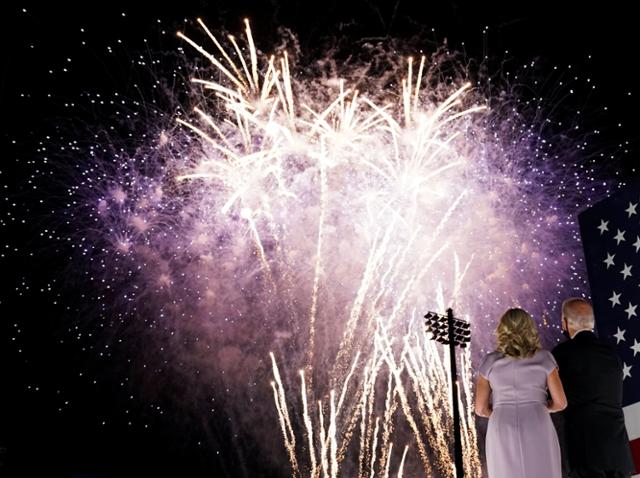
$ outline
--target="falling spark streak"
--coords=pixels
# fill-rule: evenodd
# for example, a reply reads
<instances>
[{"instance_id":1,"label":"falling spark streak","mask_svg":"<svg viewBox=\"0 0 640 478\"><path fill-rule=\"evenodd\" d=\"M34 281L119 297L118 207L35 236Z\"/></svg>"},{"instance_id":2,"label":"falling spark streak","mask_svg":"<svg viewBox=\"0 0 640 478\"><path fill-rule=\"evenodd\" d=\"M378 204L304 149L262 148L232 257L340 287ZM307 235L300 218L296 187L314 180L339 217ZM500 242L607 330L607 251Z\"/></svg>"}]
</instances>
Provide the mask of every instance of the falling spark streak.
<instances>
[{"instance_id":1,"label":"falling spark streak","mask_svg":"<svg viewBox=\"0 0 640 478\"><path fill-rule=\"evenodd\" d=\"M194 42L189 38L182 33L178 31L178 37L186 41L200 53L211 61L211 63L219 69L228 79L234 83L237 87L246 92L247 89L244 84L240 81L230 72L212 55L208 52L202 47Z\"/></svg>"},{"instance_id":2,"label":"falling spark streak","mask_svg":"<svg viewBox=\"0 0 640 478\"><path fill-rule=\"evenodd\" d=\"M407 257L409 251L414 242L422 231L421 228L417 228L414 232L404 248L397 250L395 254L390 260L386 271L382 276L380 280L380 285L378 294L373 301L374 307L380 302L383 297L387 284L395 282L396 277L400 270L400 265L404 263Z\"/></svg>"},{"instance_id":3,"label":"falling spark streak","mask_svg":"<svg viewBox=\"0 0 640 478\"><path fill-rule=\"evenodd\" d=\"M366 455L368 449L367 445L366 422L366 404L368 395L368 389L370 374L371 372L365 367L364 378L364 392L360 402L359 403L359 407L361 415L360 424L360 442L358 460L358 477L363 477Z\"/></svg>"},{"instance_id":4,"label":"falling spark streak","mask_svg":"<svg viewBox=\"0 0 640 478\"><path fill-rule=\"evenodd\" d=\"M322 249L324 226L326 212L327 190L328 189L324 156L324 142L321 143L321 155L319 159L320 179L321 184L320 199L320 214L318 228L317 245L311 307L309 325L309 337L307 363L309 369L313 361L313 357L315 345L315 327L318 297L318 292L320 281L320 277L322 270Z\"/></svg>"},{"instance_id":5,"label":"falling spark streak","mask_svg":"<svg viewBox=\"0 0 640 478\"><path fill-rule=\"evenodd\" d=\"M390 465L390 460L386 460L386 464L382 465L381 463L381 467L383 467L384 471L383 478L387 478L389 477ZM393 449L393 443L390 443L388 447L383 449L388 450L388 454L391 454Z\"/></svg>"},{"instance_id":6,"label":"falling spark streak","mask_svg":"<svg viewBox=\"0 0 640 478\"><path fill-rule=\"evenodd\" d=\"M208 126L212 128L223 141L227 147L221 151L230 153L231 158L235 156L230 152L233 148L230 141L218 127L212 118L198 107L193 110L199 114L202 119L206 122ZM236 156L234 159L238 159Z\"/></svg>"},{"instance_id":7,"label":"falling spark streak","mask_svg":"<svg viewBox=\"0 0 640 478\"><path fill-rule=\"evenodd\" d=\"M329 478L329 463L327 453L327 446L328 442L326 434L325 435L324 416L322 402L318 401L319 416L320 430L320 437L321 449L320 454L321 458L322 470L325 478Z\"/></svg>"},{"instance_id":8,"label":"falling spark streak","mask_svg":"<svg viewBox=\"0 0 640 478\"><path fill-rule=\"evenodd\" d=\"M398 472L398 478L402 478L404 469L404 465L406 457L408 450L409 446L405 446L402 457Z\"/></svg>"},{"instance_id":9,"label":"falling spark streak","mask_svg":"<svg viewBox=\"0 0 640 478\"><path fill-rule=\"evenodd\" d=\"M235 155L232 151L222 147L205 132L200 129L194 125L179 118L175 120L180 124L181 124L187 127L202 137L210 144L224 154L232 158L237 161L240 160L239 156ZM194 177L205 177L201 174L197 175L191 174L185 174L177 177L178 180L188 179Z\"/></svg>"},{"instance_id":10,"label":"falling spark streak","mask_svg":"<svg viewBox=\"0 0 640 478\"><path fill-rule=\"evenodd\" d=\"M248 19L244 19L245 27L245 33L248 41L250 54L251 56L252 73L255 84L257 85L259 84L257 67L257 57L255 45L253 39L249 21Z\"/></svg>"},{"instance_id":11,"label":"falling spark streak","mask_svg":"<svg viewBox=\"0 0 640 478\"><path fill-rule=\"evenodd\" d=\"M370 467L375 458L375 447L370 445L372 438L375 440L373 433L374 402L376 397L375 392L375 379L376 375L375 373L373 383L374 386L369 389L370 391L366 405L364 409L366 412L365 445L366 448L365 453L365 461L366 467ZM366 474L363 474L362 478L366 478Z\"/></svg>"},{"instance_id":12,"label":"falling spark streak","mask_svg":"<svg viewBox=\"0 0 640 478\"><path fill-rule=\"evenodd\" d=\"M397 403L395 399L397 392L391 379L389 379L387 386L387 393L385 401L383 421L383 425L382 440L380 448L381 457L380 458L380 468L385 470L385 477L388 473L390 463L389 456L391 455L393 443L390 440L393 429L393 424L392 420L396 410L396 405Z\"/></svg>"},{"instance_id":13,"label":"falling spark streak","mask_svg":"<svg viewBox=\"0 0 640 478\"><path fill-rule=\"evenodd\" d=\"M465 469L480 469L481 465L479 451L475 444L477 441L477 431L474 425L474 407L462 404L460 410L466 410L466 420L462 420L464 430L462 436L466 443L463 447L465 460ZM471 390L471 385L473 382L470 354L468 350L462 354L462 365L461 369L463 374L463 378L460 382L462 385L464 397L472 397L474 396Z\"/></svg>"},{"instance_id":14,"label":"falling spark streak","mask_svg":"<svg viewBox=\"0 0 640 478\"><path fill-rule=\"evenodd\" d=\"M416 441L421 459L425 476L431 476L431 467L428 453L422 439L420 430L413 416L407 395L404 388L400 371L397 367L393 358L393 354L388 343L382 348L385 360L391 371L397 384L397 388L401 403L402 409L411 429L415 435ZM383 337L377 335L375 340L383 341Z\"/></svg>"},{"instance_id":15,"label":"falling spark streak","mask_svg":"<svg viewBox=\"0 0 640 478\"><path fill-rule=\"evenodd\" d=\"M424 375L418 376L415 369L410 362L405 362L407 366L407 370L412 379L412 383L414 391L418 397L417 404L419 414L430 443L438 452L436 455L436 461L441 471L446 469L451 460L446 439L446 430L439 426L441 422L430 417L429 410L437 411L439 409L442 414L443 407L437 407L434 401L434 389L429 390L425 388L426 384L432 382ZM445 406L444 411L448 416L450 408ZM412 357L414 351L409 347L409 356Z\"/></svg>"},{"instance_id":16,"label":"falling spark streak","mask_svg":"<svg viewBox=\"0 0 640 478\"><path fill-rule=\"evenodd\" d=\"M275 381L271 383L278 412L280 419L281 428L283 432L286 448L289 454L289 458L291 463L293 475L296 478L299 474L299 469L296 454L296 443L295 434L293 430L289 416L283 385L277 365L274 354L270 353L273 369Z\"/></svg>"},{"instance_id":17,"label":"falling spark streak","mask_svg":"<svg viewBox=\"0 0 640 478\"><path fill-rule=\"evenodd\" d=\"M373 433L373 441L370 453L371 457L371 461L369 466L370 468L370 478L374 477L377 452L377 446L379 426L380 419L377 416L375 422L375 427Z\"/></svg>"},{"instance_id":18,"label":"falling spark streak","mask_svg":"<svg viewBox=\"0 0 640 478\"><path fill-rule=\"evenodd\" d=\"M385 410L383 428L383 441L381 447L381 467L385 468L387 475L391 461L390 459L392 452L393 441L391 443L391 436L393 432L393 420L397 407L397 401L396 399L397 391L394 385L390 393L385 404Z\"/></svg>"},{"instance_id":19,"label":"falling spark streak","mask_svg":"<svg viewBox=\"0 0 640 478\"><path fill-rule=\"evenodd\" d=\"M329 447L331 458L331 478L336 478L338 471L337 452L336 429L336 418L335 395L335 391L331 389L330 396L330 424L328 432L329 440Z\"/></svg>"},{"instance_id":20,"label":"falling spark streak","mask_svg":"<svg viewBox=\"0 0 640 478\"><path fill-rule=\"evenodd\" d=\"M381 243L378 247L374 244L372 248L361 283L348 320L335 364L335 366L338 370L342 370L344 366L342 362L351 349L352 338L358 321L361 315L361 311L366 295L373 281L375 272L383 258L383 254L387 247L387 245L391 238L391 234L395 226L396 219L394 219L387 228Z\"/></svg>"},{"instance_id":21,"label":"falling spark streak","mask_svg":"<svg viewBox=\"0 0 640 478\"><path fill-rule=\"evenodd\" d=\"M257 84L253 80L252 76L250 74L240 48L237 43L234 36L230 35L229 39L236 51L240 60L247 79L249 82L251 90L257 91ZM252 57L253 59L253 54Z\"/></svg>"},{"instance_id":22,"label":"falling spark streak","mask_svg":"<svg viewBox=\"0 0 640 478\"><path fill-rule=\"evenodd\" d=\"M317 472L316 452L313 439L314 434L313 431L313 426L309 414L307 402L307 388L305 384L305 374L303 370L300 371L301 383L301 389L303 408L303 415L309 443L309 450L311 465L311 477L315 477Z\"/></svg>"},{"instance_id":23,"label":"falling spark streak","mask_svg":"<svg viewBox=\"0 0 640 478\"><path fill-rule=\"evenodd\" d=\"M247 86L242 77L242 74L224 48L219 42L206 25L201 18L197 18L197 22L206 33L213 42L228 63L232 68L237 78L241 80L245 86Z\"/></svg>"}]
</instances>

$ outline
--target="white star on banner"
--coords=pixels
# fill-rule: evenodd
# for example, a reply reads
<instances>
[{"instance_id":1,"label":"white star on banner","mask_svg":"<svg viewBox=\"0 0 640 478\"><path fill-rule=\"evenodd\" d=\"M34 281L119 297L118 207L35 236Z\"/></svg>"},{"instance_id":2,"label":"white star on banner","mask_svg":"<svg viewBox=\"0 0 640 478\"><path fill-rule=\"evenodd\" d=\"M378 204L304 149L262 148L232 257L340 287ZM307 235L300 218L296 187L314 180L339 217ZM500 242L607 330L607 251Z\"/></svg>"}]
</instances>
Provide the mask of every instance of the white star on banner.
<instances>
[{"instance_id":1,"label":"white star on banner","mask_svg":"<svg viewBox=\"0 0 640 478\"><path fill-rule=\"evenodd\" d=\"M630 347L634 352L634 358L637 353L640 353L640 342L638 342L635 338L634 340L634 345Z\"/></svg>"},{"instance_id":2,"label":"white star on banner","mask_svg":"<svg viewBox=\"0 0 640 478\"><path fill-rule=\"evenodd\" d=\"M620 299L621 293L617 293L614 291L611 293L613 294L611 298L607 299L612 302L612 308L616 306L614 305L621 305Z\"/></svg>"},{"instance_id":3,"label":"white star on banner","mask_svg":"<svg viewBox=\"0 0 640 478\"><path fill-rule=\"evenodd\" d=\"M623 380L627 378L628 376L630 379L631 375L631 370L632 366L625 363L624 362L623 371Z\"/></svg>"},{"instance_id":4,"label":"white star on banner","mask_svg":"<svg viewBox=\"0 0 640 478\"><path fill-rule=\"evenodd\" d=\"M615 237L614 238L616 241L618 246L620 242L625 241L624 235L626 231L621 231L618 229L617 228L617 233Z\"/></svg>"},{"instance_id":5,"label":"white star on banner","mask_svg":"<svg viewBox=\"0 0 640 478\"><path fill-rule=\"evenodd\" d=\"M628 319L629 319L633 316L637 316L636 311L637 305L633 305L630 301L627 309L625 309L625 311L628 315Z\"/></svg>"},{"instance_id":6,"label":"white star on banner","mask_svg":"<svg viewBox=\"0 0 640 478\"><path fill-rule=\"evenodd\" d=\"M634 266L632 265L628 265L625 263L622 271L619 272L623 275L623 279L624 281L627 277L632 276L631 269Z\"/></svg>"},{"instance_id":7,"label":"white star on banner","mask_svg":"<svg viewBox=\"0 0 640 478\"><path fill-rule=\"evenodd\" d=\"M625 210L628 214L629 219L632 215L637 214L636 209L638 203L633 203L629 202L629 207Z\"/></svg>"},{"instance_id":8,"label":"white star on banner","mask_svg":"<svg viewBox=\"0 0 640 478\"><path fill-rule=\"evenodd\" d=\"M615 254L611 254L607 252L607 258L603 261L607 266L607 270L610 266L614 266L615 264L613 260L615 258Z\"/></svg>"},{"instance_id":9,"label":"white star on banner","mask_svg":"<svg viewBox=\"0 0 640 478\"><path fill-rule=\"evenodd\" d=\"M635 247L637 253L640 249L640 236L637 236L637 240L633 243L634 248Z\"/></svg>"},{"instance_id":10,"label":"white star on banner","mask_svg":"<svg viewBox=\"0 0 640 478\"><path fill-rule=\"evenodd\" d=\"M609 221L607 221L601 220L600 226L598 226L598 228L600 231L600 235L601 235L606 231L608 231L608 225Z\"/></svg>"},{"instance_id":11,"label":"white star on banner","mask_svg":"<svg viewBox=\"0 0 640 478\"><path fill-rule=\"evenodd\" d=\"M617 344L621 342L621 341L625 341L624 334L625 336L625 330L621 329L618 326L617 331L617 333L613 335L616 338Z\"/></svg>"}]
</instances>

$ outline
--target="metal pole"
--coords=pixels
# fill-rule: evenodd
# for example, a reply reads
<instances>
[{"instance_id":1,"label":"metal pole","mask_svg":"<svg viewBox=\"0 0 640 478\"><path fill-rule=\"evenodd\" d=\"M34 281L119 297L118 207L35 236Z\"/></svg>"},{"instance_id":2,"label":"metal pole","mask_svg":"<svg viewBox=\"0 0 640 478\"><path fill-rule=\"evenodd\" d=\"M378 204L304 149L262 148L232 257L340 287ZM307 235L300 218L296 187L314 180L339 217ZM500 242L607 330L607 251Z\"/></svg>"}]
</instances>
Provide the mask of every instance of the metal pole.
<instances>
[{"instance_id":1,"label":"metal pole","mask_svg":"<svg viewBox=\"0 0 640 478\"><path fill-rule=\"evenodd\" d=\"M456 478L463 478L464 476L462 449L458 395L457 371L456 358L456 338L454 332L454 323L453 310L448 307L447 312L448 336L450 360L450 372L452 396L454 436L454 456L456 472Z\"/></svg>"}]
</instances>

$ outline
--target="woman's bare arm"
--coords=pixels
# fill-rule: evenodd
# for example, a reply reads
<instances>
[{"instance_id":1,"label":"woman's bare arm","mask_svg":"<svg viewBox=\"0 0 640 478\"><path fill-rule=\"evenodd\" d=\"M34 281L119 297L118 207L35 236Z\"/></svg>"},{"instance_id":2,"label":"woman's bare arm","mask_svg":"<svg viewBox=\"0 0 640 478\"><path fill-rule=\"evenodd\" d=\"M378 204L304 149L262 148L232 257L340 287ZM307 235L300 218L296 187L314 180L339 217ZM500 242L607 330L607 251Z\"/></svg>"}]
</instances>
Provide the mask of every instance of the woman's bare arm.
<instances>
[{"instance_id":1,"label":"woman's bare arm","mask_svg":"<svg viewBox=\"0 0 640 478\"><path fill-rule=\"evenodd\" d=\"M491 393L491 389L489 381L481 375L478 375L476 386L475 411L477 415L484 417L489 417L492 412L492 408L490 402Z\"/></svg>"},{"instance_id":2,"label":"woman's bare arm","mask_svg":"<svg viewBox=\"0 0 640 478\"><path fill-rule=\"evenodd\" d=\"M557 367L547 376L547 385L552 399L547 401L547 407L550 412L557 412L565 409L567 405L567 401Z\"/></svg>"}]
</instances>

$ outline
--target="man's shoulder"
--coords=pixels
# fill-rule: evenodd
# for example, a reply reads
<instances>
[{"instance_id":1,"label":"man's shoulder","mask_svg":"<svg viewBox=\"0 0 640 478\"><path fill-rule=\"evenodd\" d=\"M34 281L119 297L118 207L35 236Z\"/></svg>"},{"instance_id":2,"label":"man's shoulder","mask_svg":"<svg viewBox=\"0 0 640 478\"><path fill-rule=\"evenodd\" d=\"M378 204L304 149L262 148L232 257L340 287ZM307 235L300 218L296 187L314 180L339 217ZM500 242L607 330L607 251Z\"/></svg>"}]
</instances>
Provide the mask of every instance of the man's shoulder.
<instances>
[{"instance_id":1,"label":"man's shoulder","mask_svg":"<svg viewBox=\"0 0 640 478\"><path fill-rule=\"evenodd\" d=\"M619 353L615 345L611 343L600 338L597 338L593 346L597 351L600 356L607 356L620 362Z\"/></svg>"},{"instance_id":2,"label":"man's shoulder","mask_svg":"<svg viewBox=\"0 0 640 478\"><path fill-rule=\"evenodd\" d=\"M567 351L573 347L572 341L570 340L566 340L562 342L561 342L554 347L551 351L554 356L560 355L567 352Z\"/></svg>"},{"instance_id":3,"label":"man's shoulder","mask_svg":"<svg viewBox=\"0 0 640 478\"><path fill-rule=\"evenodd\" d=\"M576 350L576 344L572 340L568 339L554 346L551 352L559 366L561 370L566 367L567 363L572 362L577 354L580 354Z\"/></svg>"},{"instance_id":4,"label":"man's shoulder","mask_svg":"<svg viewBox=\"0 0 640 478\"><path fill-rule=\"evenodd\" d=\"M556 360L575 355L589 355L596 354L600 356L605 355L617 356L616 348L613 345L602 340L592 333L585 333L574 337L573 339L569 339L560 343L553 348L552 352Z\"/></svg>"}]
</instances>

